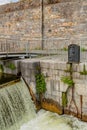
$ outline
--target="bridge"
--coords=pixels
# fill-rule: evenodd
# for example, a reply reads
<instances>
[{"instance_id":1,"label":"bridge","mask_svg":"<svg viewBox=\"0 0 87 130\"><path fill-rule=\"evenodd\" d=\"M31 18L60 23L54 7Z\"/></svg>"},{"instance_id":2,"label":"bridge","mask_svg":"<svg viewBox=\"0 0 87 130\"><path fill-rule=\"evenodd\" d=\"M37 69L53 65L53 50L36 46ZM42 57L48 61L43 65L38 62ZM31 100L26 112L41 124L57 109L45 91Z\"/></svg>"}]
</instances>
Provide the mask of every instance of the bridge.
<instances>
[{"instance_id":1,"label":"bridge","mask_svg":"<svg viewBox=\"0 0 87 130\"><path fill-rule=\"evenodd\" d=\"M22 40L18 39L4 38L0 38L0 56L1 60L3 58L7 58L5 59L10 58L24 58L35 57L41 55L45 56L48 55L52 55L57 54L62 52L56 48L61 48L61 47L58 43L57 47L55 47L55 43L49 48L50 42L53 40L53 43L54 42L58 42L58 39L54 39L56 40L50 39L45 39L44 42L47 46L46 46L44 50L42 50L42 46L41 43L42 45L42 40L40 39L34 39L26 40L20 39Z\"/></svg>"},{"instance_id":2,"label":"bridge","mask_svg":"<svg viewBox=\"0 0 87 130\"><path fill-rule=\"evenodd\" d=\"M40 50L38 51L34 51L41 48L41 43L40 45L41 41L40 39L38 40L39 39L27 40L20 39L22 40L18 39L4 38L0 38L0 59L7 58L5 59L12 58L24 58L35 57L42 54L42 52ZM39 40L38 49L37 46L36 41L38 43ZM44 56L46 54L44 53L43 53Z\"/></svg>"},{"instance_id":3,"label":"bridge","mask_svg":"<svg viewBox=\"0 0 87 130\"><path fill-rule=\"evenodd\" d=\"M18 39L4 38L0 38L0 59L1 59L5 58L3 59L19 58L30 58L40 56L47 56L56 55L57 57L62 59L63 60L67 60L68 51L67 50L69 43L69 42L62 44L61 45L61 41L60 43L59 40L64 41L64 39L54 38L56 39L44 39L44 48L46 49L42 50L42 40L40 39L32 39L28 40L20 39L22 40ZM82 43L80 43L81 53L81 62L83 61L87 62L87 45L85 45ZM67 41L69 40L68 38Z\"/></svg>"}]
</instances>

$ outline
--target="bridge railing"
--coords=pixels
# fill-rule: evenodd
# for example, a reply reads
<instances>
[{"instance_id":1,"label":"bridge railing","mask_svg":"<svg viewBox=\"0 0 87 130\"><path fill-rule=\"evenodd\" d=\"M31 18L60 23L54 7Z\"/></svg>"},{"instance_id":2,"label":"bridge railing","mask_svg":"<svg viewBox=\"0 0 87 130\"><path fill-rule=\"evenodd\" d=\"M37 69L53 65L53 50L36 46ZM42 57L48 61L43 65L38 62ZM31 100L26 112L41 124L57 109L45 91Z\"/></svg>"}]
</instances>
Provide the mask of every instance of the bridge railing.
<instances>
[{"instance_id":1,"label":"bridge railing","mask_svg":"<svg viewBox=\"0 0 87 130\"><path fill-rule=\"evenodd\" d=\"M42 45L43 43L44 52L45 53L49 54L50 57L51 54L55 54L59 57L57 58L62 58L62 60L67 60L68 52L68 45L72 44L76 44L80 45L81 57L81 61L83 61L87 62L87 43L82 39L77 39L77 43L76 40L73 40L62 38L63 39L59 38L51 38L43 39L43 41L42 43L42 39L32 39L26 40L20 39L22 40L18 39L4 38L0 38L0 53L28 53L32 52L32 49L34 53L34 51L38 51L41 52L42 50Z\"/></svg>"}]
</instances>

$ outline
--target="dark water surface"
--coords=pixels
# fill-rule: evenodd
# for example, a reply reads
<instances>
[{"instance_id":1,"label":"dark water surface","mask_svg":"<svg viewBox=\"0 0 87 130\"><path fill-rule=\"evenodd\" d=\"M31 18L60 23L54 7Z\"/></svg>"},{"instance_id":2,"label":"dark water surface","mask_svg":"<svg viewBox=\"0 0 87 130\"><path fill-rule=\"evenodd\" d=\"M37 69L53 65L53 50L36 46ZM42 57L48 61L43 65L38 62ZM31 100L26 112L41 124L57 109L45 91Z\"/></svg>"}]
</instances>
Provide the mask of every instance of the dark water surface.
<instances>
[{"instance_id":1,"label":"dark water surface","mask_svg":"<svg viewBox=\"0 0 87 130\"><path fill-rule=\"evenodd\" d=\"M15 75L10 74L0 73L0 85L1 85L14 80L19 79L19 77Z\"/></svg>"}]
</instances>

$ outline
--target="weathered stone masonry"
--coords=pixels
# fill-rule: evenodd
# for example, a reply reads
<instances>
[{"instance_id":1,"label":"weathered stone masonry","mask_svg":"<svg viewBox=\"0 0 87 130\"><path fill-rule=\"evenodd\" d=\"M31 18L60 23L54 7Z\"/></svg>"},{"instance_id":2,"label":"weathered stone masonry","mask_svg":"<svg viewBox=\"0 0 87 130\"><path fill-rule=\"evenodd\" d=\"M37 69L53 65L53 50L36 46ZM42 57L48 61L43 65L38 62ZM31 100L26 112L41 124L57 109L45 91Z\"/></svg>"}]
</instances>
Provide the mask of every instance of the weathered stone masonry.
<instances>
[{"instance_id":1,"label":"weathered stone masonry","mask_svg":"<svg viewBox=\"0 0 87 130\"><path fill-rule=\"evenodd\" d=\"M51 49L58 48L62 46L66 46L71 43L82 44L86 47L87 43L87 0L83 1L84 0L61 0L57 2L59 3L51 4L47 4L47 2L44 6L44 39L48 39L46 40L44 40L44 48L47 49L47 48ZM29 40L29 46L32 49L41 49L42 31L42 20L41 16L42 16L41 8L40 4L42 3L38 2L32 4L24 2L25 3L18 4L20 3L14 4L10 4L2 6L0 6L0 38L10 38L15 40L8 40L8 47L10 44L11 48L11 50L12 52L14 48L17 48L16 51L20 49L21 50L23 51L25 47L25 43L28 42L27 40ZM1 42L0 43L1 44L6 44L6 40L4 39L0 39ZM4 52L5 48L3 50L2 47L0 44L0 47Z\"/></svg>"},{"instance_id":2,"label":"weathered stone masonry","mask_svg":"<svg viewBox=\"0 0 87 130\"><path fill-rule=\"evenodd\" d=\"M55 101L61 106L62 106L62 93L65 92L66 92L68 86L61 81L61 77L64 76L68 76L70 75L69 72L64 71L69 69L69 64L65 63L67 62L60 61L57 59L49 59L45 60L37 59L28 59L26 60L18 60L10 61L6 63L4 65L4 72L7 73L11 73L16 74L20 72L21 72L22 76L26 81L29 86L33 91L36 96L36 88L35 75L37 71L36 68L40 65L42 73L43 73L45 77L46 85L47 90L45 94L45 98L53 99ZM68 102L67 107L64 107L64 113L71 114L75 115L85 121L87 121L87 76L85 75L81 75L80 72L82 72L84 68L84 64L85 64L86 69L87 71L87 63L79 63L81 64L74 64L73 67L73 79L75 84L74 89L74 99L75 103L74 102L71 102L72 96L72 87L70 88L69 89L67 93ZM8 68L5 67L9 64L9 62L11 62L15 64L16 68L15 70L11 70Z\"/></svg>"},{"instance_id":3,"label":"weathered stone masonry","mask_svg":"<svg viewBox=\"0 0 87 130\"><path fill-rule=\"evenodd\" d=\"M41 70L45 77L46 85L47 90L45 94L45 98L54 99L52 100L57 101L60 106L62 106L62 92L66 92L68 86L61 81L61 77L63 76L67 76L71 75L67 72L64 71L68 69L69 69L69 64L68 64L65 62L59 61L56 59L52 60L25 60L21 61L21 69L22 75L25 79L34 92L35 93L36 93L35 84L35 74L37 70L36 69L36 65L37 67L40 63ZM82 73L84 64L85 64L87 70L87 64L85 63L81 63L79 64L74 64L73 67L73 79L75 84L74 89L74 97L75 103L74 102L71 102L72 96L72 88L69 88L69 91L67 92L68 102L67 107L64 108L65 113L69 114L71 113L75 115L85 121L87 121L87 76L85 75L81 75L80 73L81 71Z\"/></svg>"}]
</instances>

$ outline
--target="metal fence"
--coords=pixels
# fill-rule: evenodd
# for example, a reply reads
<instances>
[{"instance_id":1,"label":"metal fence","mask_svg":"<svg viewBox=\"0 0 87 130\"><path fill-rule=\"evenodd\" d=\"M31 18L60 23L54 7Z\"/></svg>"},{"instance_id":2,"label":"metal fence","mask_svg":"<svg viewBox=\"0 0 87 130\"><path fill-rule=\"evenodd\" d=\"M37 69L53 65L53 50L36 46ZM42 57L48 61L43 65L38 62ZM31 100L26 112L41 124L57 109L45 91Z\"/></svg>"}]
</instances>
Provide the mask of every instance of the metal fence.
<instances>
[{"instance_id":1,"label":"metal fence","mask_svg":"<svg viewBox=\"0 0 87 130\"><path fill-rule=\"evenodd\" d=\"M41 39L32 39L28 40L12 39L4 38L0 38L0 54L3 53L23 53L21 52L25 53L29 53L34 52L44 54L46 54L50 56L48 57L52 56L50 57L54 56L54 55L62 60L65 60L63 61L67 60L68 54L68 47L69 45L74 43L79 45L80 47L80 52L81 62L84 62L82 61L86 62L87 60L87 43L85 41L81 40L77 40L77 44L75 39L75 41L73 40L65 39L61 38L63 39L58 38L52 39L54 38L49 39L45 39L44 38L43 43ZM43 44L44 50L42 50L42 42Z\"/></svg>"}]
</instances>

